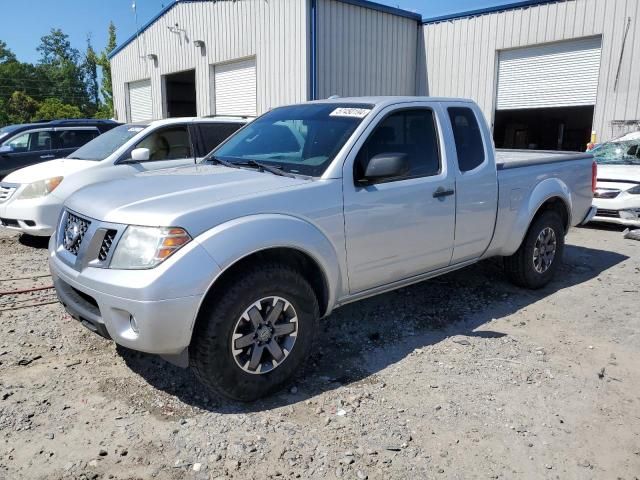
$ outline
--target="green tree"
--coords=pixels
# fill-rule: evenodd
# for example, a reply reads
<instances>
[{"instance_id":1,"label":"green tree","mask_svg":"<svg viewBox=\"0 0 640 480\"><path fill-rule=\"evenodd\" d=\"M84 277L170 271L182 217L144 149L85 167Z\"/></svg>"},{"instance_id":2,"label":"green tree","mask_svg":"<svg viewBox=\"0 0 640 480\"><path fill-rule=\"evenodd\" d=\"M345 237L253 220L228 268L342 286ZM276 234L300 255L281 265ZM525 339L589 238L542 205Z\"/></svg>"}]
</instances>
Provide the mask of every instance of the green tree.
<instances>
[{"instance_id":1,"label":"green tree","mask_svg":"<svg viewBox=\"0 0 640 480\"><path fill-rule=\"evenodd\" d=\"M107 108L102 113L109 113L104 117L109 118L114 117L113 102L113 93L112 84L111 65L108 56L117 47L116 28L113 22L111 20L108 30L108 39L106 47L101 53L98 63L102 71L102 82L101 91L104 102Z\"/></svg>"},{"instance_id":2,"label":"green tree","mask_svg":"<svg viewBox=\"0 0 640 480\"><path fill-rule=\"evenodd\" d=\"M83 114L77 106L65 104L60 100L56 98L48 98L40 104L40 106L35 115L37 119L45 120L64 119L82 118Z\"/></svg>"},{"instance_id":3,"label":"green tree","mask_svg":"<svg viewBox=\"0 0 640 480\"><path fill-rule=\"evenodd\" d=\"M97 111L100 106L100 89L98 81L98 57L92 45L90 35L87 38L87 47L83 64L83 68L85 76L85 80L87 85L87 89L90 101L93 105L94 109Z\"/></svg>"},{"instance_id":4,"label":"green tree","mask_svg":"<svg viewBox=\"0 0 640 480\"><path fill-rule=\"evenodd\" d=\"M16 91L11 96L7 104L6 111L9 123L26 123L35 119L39 106L38 102L22 91Z\"/></svg>"},{"instance_id":5,"label":"green tree","mask_svg":"<svg viewBox=\"0 0 640 480\"><path fill-rule=\"evenodd\" d=\"M47 98L59 98L62 103L77 106L82 112L90 112L92 108L82 67L79 63L80 54L78 50L72 47L67 35L59 29L52 29L48 35L42 37L38 49L42 57L38 66L44 73L51 83L44 93Z\"/></svg>"},{"instance_id":6,"label":"green tree","mask_svg":"<svg viewBox=\"0 0 640 480\"><path fill-rule=\"evenodd\" d=\"M14 53L8 48L6 43L4 41L0 40L0 63L16 62L16 57Z\"/></svg>"}]
</instances>

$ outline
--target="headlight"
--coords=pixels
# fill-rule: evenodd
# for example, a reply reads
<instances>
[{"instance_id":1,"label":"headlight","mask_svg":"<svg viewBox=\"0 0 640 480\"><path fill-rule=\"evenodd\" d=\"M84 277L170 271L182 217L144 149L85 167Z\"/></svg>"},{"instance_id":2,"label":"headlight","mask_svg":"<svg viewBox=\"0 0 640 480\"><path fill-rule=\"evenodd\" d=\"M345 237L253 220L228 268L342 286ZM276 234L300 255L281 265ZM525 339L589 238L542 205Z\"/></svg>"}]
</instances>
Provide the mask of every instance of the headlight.
<instances>
[{"instance_id":1,"label":"headlight","mask_svg":"<svg viewBox=\"0 0 640 480\"><path fill-rule=\"evenodd\" d=\"M53 177L48 179L42 180L28 184L21 192L16 199L32 199L46 196L56 189L61 183L64 177Z\"/></svg>"},{"instance_id":2,"label":"headlight","mask_svg":"<svg viewBox=\"0 0 640 480\"><path fill-rule=\"evenodd\" d=\"M627 189L627 193L634 194L640 194L640 185L638 185L628 190Z\"/></svg>"},{"instance_id":3,"label":"headlight","mask_svg":"<svg viewBox=\"0 0 640 480\"><path fill-rule=\"evenodd\" d=\"M149 269L158 265L191 240L189 235L184 229L177 227L149 227L129 226L118 243L109 268L118 269Z\"/></svg>"}]
</instances>

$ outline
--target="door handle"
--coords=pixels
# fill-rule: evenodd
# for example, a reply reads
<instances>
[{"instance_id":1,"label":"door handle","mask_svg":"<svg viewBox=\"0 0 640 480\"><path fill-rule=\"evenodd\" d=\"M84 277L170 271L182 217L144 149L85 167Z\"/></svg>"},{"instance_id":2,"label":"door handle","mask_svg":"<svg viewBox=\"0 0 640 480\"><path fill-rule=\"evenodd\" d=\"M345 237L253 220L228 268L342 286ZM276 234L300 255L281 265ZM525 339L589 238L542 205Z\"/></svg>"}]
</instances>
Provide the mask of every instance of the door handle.
<instances>
[{"instance_id":1,"label":"door handle","mask_svg":"<svg viewBox=\"0 0 640 480\"><path fill-rule=\"evenodd\" d=\"M50 154L48 155L43 155L39 157L42 159L50 159L55 158L55 155Z\"/></svg>"},{"instance_id":2,"label":"door handle","mask_svg":"<svg viewBox=\"0 0 640 480\"><path fill-rule=\"evenodd\" d=\"M452 189L445 189L441 187L434 192L433 193L433 197L436 198L440 198L450 196L455 194L455 191Z\"/></svg>"}]
</instances>

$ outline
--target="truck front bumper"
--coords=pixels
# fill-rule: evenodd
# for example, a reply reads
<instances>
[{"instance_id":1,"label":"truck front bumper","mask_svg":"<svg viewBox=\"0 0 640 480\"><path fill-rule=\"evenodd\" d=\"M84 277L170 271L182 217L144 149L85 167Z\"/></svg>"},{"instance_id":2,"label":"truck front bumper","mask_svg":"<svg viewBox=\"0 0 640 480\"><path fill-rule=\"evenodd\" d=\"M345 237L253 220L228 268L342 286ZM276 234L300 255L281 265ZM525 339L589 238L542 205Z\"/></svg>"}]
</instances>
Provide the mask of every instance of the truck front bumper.
<instances>
[{"instance_id":1,"label":"truck front bumper","mask_svg":"<svg viewBox=\"0 0 640 480\"><path fill-rule=\"evenodd\" d=\"M208 286L220 269L202 247L196 246L176 253L173 257L155 269L122 271L89 267L79 272L57 257L51 248L49 262L58 298L70 315L92 331L129 349L171 357L182 355L189 345L197 313ZM180 291L191 294L183 296L175 296ZM199 286L193 283L194 276L199 279ZM183 280L189 275L188 286ZM175 282L167 282L166 278L173 278ZM194 265L199 265L199 269L194 269Z\"/></svg>"}]
</instances>

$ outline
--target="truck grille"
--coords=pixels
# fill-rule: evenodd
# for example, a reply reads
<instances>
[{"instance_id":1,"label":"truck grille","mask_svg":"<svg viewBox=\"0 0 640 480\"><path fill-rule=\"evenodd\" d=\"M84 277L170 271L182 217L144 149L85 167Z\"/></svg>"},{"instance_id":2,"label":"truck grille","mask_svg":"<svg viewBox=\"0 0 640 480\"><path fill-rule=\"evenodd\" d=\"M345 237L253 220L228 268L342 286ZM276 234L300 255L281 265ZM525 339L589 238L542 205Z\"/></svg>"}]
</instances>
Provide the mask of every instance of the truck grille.
<instances>
[{"instance_id":1,"label":"truck grille","mask_svg":"<svg viewBox=\"0 0 640 480\"><path fill-rule=\"evenodd\" d=\"M77 256L80 247L87 231L91 223L90 221L68 212L67 213L66 220L62 234L62 239L63 247L72 254Z\"/></svg>"},{"instance_id":2,"label":"truck grille","mask_svg":"<svg viewBox=\"0 0 640 480\"><path fill-rule=\"evenodd\" d=\"M7 201L14 193L17 188L16 186L2 185L0 183L0 203L3 203Z\"/></svg>"},{"instance_id":3,"label":"truck grille","mask_svg":"<svg viewBox=\"0 0 640 480\"><path fill-rule=\"evenodd\" d=\"M113 230L109 229L106 233L102 242L98 256L98 259L103 263L108 257L109 252L112 246L114 240L117 234L117 230Z\"/></svg>"},{"instance_id":4,"label":"truck grille","mask_svg":"<svg viewBox=\"0 0 640 480\"><path fill-rule=\"evenodd\" d=\"M616 218L620 218L619 211L615 210L605 209L599 209L598 207L596 215L598 217Z\"/></svg>"}]
</instances>

